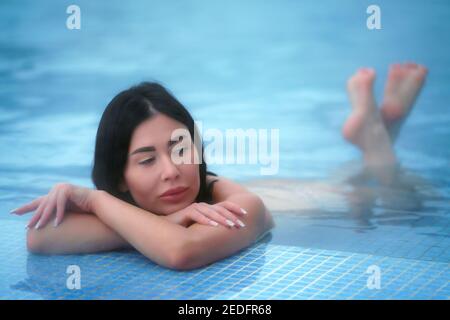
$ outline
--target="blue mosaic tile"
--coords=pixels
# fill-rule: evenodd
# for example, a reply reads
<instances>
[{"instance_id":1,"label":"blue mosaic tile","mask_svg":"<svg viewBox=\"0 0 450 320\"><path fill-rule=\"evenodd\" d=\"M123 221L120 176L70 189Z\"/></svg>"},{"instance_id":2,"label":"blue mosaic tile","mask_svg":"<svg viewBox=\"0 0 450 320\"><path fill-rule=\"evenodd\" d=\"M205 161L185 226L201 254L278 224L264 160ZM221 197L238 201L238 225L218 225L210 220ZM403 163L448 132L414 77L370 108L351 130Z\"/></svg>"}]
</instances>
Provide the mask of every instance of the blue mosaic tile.
<instances>
[{"instance_id":1,"label":"blue mosaic tile","mask_svg":"<svg viewBox=\"0 0 450 320\"><path fill-rule=\"evenodd\" d=\"M448 299L450 295L450 270L448 262L419 260L406 257L400 258L368 254L271 244L266 238L233 256L203 268L187 271L176 271L158 266L134 250L85 255L64 255L46 256L27 253L25 246L25 231L19 221L3 221L0 232L11 235L9 243L0 243L0 299L212 299ZM78 265L81 270L81 289L69 290L66 285L68 275L65 271L69 265ZM369 276L367 268L374 265L380 268L380 289L369 289L367 283ZM432 248L430 257L441 254L444 250Z\"/></svg>"}]
</instances>

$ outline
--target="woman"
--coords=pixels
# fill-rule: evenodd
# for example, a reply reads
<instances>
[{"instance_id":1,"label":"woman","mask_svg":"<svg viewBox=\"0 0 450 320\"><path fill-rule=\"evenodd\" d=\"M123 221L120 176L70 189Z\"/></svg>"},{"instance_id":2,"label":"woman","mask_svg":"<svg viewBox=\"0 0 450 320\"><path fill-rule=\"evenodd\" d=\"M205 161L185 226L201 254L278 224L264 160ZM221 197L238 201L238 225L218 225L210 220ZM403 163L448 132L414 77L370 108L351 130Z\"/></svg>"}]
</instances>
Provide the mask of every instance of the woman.
<instances>
[{"instance_id":1,"label":"woman","mask_svg":"<svg viewBox=\"0 0 450 320\"><path fill-rule=\"evenodd\" d=\"M27 246L30 251L38 253L85 253L133 247L156 263L174 269L190 269L200 267L231 255L250 245L274 226L273 220L260 198L236 183L208 172L202 155L200 161L195 161L203 147L194 142L200 141L191 115L165 88L155 83L143 83L118 94L105 109L97 133L92 179L97 189L93 190L68 184L57 184L48 194L14 211L18 214L37 210L28 225ZM174 159L182 157L189 154L192 161L175 162ZM50 227L49 221L55 214L54 227ZM175 132L188 132L184 135L172 136Z\"/></svg>"},{"instance_id":2,"label":"woman","mask_svg":"<svg viewBox=\"0 0 450 320\"><path fill-rule=\"evenodd\" d=\"M28 226L43 226L56 208L56 224L61 221L67 200L70 210L89 212L93 214L70 213L59 227L28 231L28 247L31 251L50 253L90 252L132 246L157 263L176 269L186 269L198 267L228 256L249 245L274 226L272 218L259 197L233 182L207 173L204 161L199 165L190 164L174 165L168 151L177 146L187 147L181 138L178 142L170 140L171 132L187 127L191 139L195 139L193 120L184 108L161 87L155 84L144 84L119 94L109 105L105 111L98 131L93 177L97 190L91 190L64 184L56 186L48 195L16 210L19 215L38 208ZM343 136L363 152L366 172L385 185L395 183L397 176L397 162L393 147L399 131L423 85L427 71L425 67L411 63L391 65L381 108L377 109L373 93L374 69L361 68L348 80L347 87L353 111L343 127ZM241 228L226 227L226 217L239 224L238 215L246 226ZM165 196L165 190L181 186L182 195ZM210 226L211 219L220 222L224 225L216 228ZM299 194L290 194L285 199L297 199ZM195 147L190 139L186 151Z\"/></svg>"}]
</instances>

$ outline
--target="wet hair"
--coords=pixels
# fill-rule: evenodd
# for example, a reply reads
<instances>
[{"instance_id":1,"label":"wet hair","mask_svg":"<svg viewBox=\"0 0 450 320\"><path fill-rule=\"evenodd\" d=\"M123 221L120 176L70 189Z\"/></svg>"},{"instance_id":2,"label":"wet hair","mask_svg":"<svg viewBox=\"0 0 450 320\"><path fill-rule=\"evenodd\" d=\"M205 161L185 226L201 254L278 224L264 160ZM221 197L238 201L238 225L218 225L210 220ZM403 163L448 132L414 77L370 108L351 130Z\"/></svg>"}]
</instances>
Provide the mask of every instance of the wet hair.
<instances>
[{"instance_id":1,"label":"wet hair","mask_svg":"<svg viewBox=\"0 0 450 320\"><path fill-rule=\"evenodd\" d=\"M200 187L195 202L203 202L212 203L212 187L215 180L208 184L206 179L207 174L216 176L214 173L207 171L207 165L203 158L203 145L198 134L198 130L194 130L195 124L193 118L184 106L165 88L161 84L153 82L144 82L118 93L107 106L101 118L97 132L93 167L91 177L95 186L99 190L103 190L116 197L136 206L138 206L129 191L123 192L119 190L119 185L124 179L124 172L127 160L132 135L135 129L143 122L158 114L163 114L185 125L189 131L192 141L199 141L202 149L201 160L199 167Z\"/></svg>"}]
</instances>

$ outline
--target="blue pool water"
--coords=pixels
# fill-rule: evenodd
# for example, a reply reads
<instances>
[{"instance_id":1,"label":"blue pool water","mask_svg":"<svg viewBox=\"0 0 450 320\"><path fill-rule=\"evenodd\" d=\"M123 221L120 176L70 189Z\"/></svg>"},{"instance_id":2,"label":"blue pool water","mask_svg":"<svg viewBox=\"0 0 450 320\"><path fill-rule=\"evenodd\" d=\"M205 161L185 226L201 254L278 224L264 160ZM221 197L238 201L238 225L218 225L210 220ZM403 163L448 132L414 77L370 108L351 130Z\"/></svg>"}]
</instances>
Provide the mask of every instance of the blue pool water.
<instances>
[{"instance_id":1,"label":"blue pool water","mask_svg":"<svg viewBox=\"0 0 450 320\"><path fill-rule=\"evenodd\" d=\"M382 30L366 29L366 9L370 1L230 1L194 1L155 3L141 0L125 4L121 1L98 2L76 1L81 9L81 30L68 30L65 26L67 1L0 1L0 235L0 299L390 299L449 299L450 225L450 115L448 106L450 75L449 61L450 5L445 1L377 1L382 13ZM118 91L144 80L160 80L188 107L205 128L280 129L280 171L274 176L260 176L260 165L212 165L211 170L269 194L288 188L285 203L295 203L291 192L308 200L308 206L293 205L273 210L277 227L261 241L231 257L201 269L181 273L161 268L134 251L125 251L90 255L42 256L26 253L24 225L29 217L9 216L9 210L47 192L57 182L65 181L91 187L90 174L96 129L105 106ZM396 144L396 153L403 167L403 186L387 187L352 182L359 169L359 152L341 138L339 129L349 113L344 81L359 66L372 66L377 70L376 97L381 100L388 64L412 60L426 65L429 70L427 83ZM66 284L70 264L81 267L81 290L69 290ZM380 268L380 289L370 289L367 284L370 266Z\"/></svg>"}]
</instances>

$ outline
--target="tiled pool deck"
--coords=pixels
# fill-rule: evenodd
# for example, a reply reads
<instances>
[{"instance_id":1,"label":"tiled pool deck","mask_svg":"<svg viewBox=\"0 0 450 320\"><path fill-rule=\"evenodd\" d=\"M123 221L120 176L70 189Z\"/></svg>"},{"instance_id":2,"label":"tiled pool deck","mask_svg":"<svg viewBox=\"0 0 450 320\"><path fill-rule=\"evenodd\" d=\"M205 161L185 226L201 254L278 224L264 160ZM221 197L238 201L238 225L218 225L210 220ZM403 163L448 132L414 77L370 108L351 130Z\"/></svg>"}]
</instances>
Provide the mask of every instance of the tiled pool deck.
<instances>
[{"instance_id":1,"label":"tiled pool deck","mask_svg":"<svg viewBox=\"0 0 450 320\"><path fill-rule=\"evenodd\" d=\"M134 251L125 251L86 255L45 256L30 254L25 249L25 231L21 221L3 220L0 229L3 239L0 244L0 299L7 299L278 299L450 299L450 270L448 260L443 254L426 256L427 260L411 258L398 258L373 254L356 253L286 245L273 244L271 235L233 256L203 268L190 271L175 271L160 267ZM66 282L70 275L66 272L69 265L79 265L81 273L81 289L67 289ZM368 279L374 274L368 273L369 266L378 266L380 273L380 288L368 288ZM413 256L410 251L406 256Z\"/></svg>"}]
</instances>

